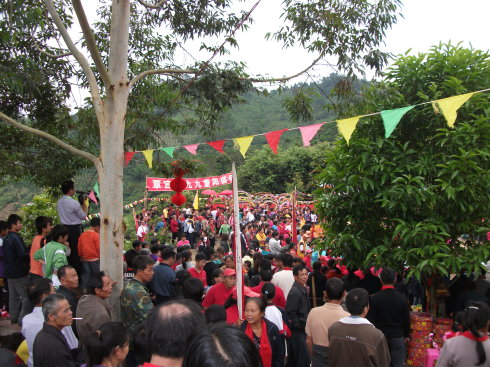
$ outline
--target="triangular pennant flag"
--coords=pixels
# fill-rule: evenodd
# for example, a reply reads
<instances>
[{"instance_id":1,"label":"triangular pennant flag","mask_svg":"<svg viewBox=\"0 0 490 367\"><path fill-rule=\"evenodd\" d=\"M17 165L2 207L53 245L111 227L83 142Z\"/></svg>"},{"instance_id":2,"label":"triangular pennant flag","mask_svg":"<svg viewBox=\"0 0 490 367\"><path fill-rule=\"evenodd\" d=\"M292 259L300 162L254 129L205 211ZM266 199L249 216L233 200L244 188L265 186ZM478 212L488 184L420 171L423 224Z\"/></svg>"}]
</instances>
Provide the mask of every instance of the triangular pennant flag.
<instances>
[{"instance_id":1,"label":"triangular pennant flag","mask_svg":"<svg viewBox=\"0 0 490 367\"><path fill-rule=\"evenodd\" d=\"M281 129L283 130L279 130L266 133L265 136L268 143L274 154L277 154L277 150L279 143L281 135L286 131L290 130L288 129Z\"/></svg>"},{"instance_id":2,"label":"triangular pennant flag","mask_svg":"<svg viewBox=\"0 0 490 367\"><path fill-rule=\"evenodd\" d=\"M465 94L459 95L452 97L437 100L436 102L440 108L446 120L449 127L454 127L454 124L457 117L457 111L467 100L471 98L474 93L469 93Z\"/></svg>"},{"instance_id":3,"label":"triangular pennant flag","mask_svg":"<svg viewBox=\"0 0 490 367\"><path fill-rule=\"evenodd\" d=\"M310 143L313 138L317 133L320 128L326 123L324 121L323 123L319 123L317 124L299 127L299 129L301 133L303 142L303 146L310 146Z\"/></svg>"},{"instance_id":4,"label":"triangular pennant flag","mask_svg":"<svg viewBox=\"0 0 490 367\"><path fill-rule=\"evenodd\" d=\"M199 200L198 191L196 191L196 193L193 204L193 208L196 210L200 209L199 208Z\"/></svg>"},{"instance_id":5,"label":"triangular pennant flag","mask_svg":"<svg viewBox=\"0 0 490 367\"><path fill-rule=\"evenodd\" d=\"M200 144L193 144L184 146L183 147L192 154L195 155L197 154L197 149L199 145Z\"/></svg>"},{"instance_id":6,"label":"triangular pennant flag","mask_svg":"<svg viewBox=\"0 0 490 367\"><path fill-rule=\"evenodd\" d=\"M338 129L346 141L348 145L350 140L350 139L354 130L355 130L357 124L361 116L352 117L352 118L337 120L337 123Z\"/></svg>"},{"instance_id":7,"label":"triangular pennant flag","mask_svg":"<svg viewBox=\"0 0 490 367\"><path fill-rule=\"evenodd\" d=\"M92 200L94 203L98 204L94 191L91 191L88 196L88 198Z\"/></svg>"},{"instance_id":8,"label":"triangular pennant flag","mask_svg":"<svg viewBox=\"0 0 490 367\"><path fill-rule=\"evenodd\" d=\"M243 157L245 157L246 153L250 146L253 140L254 136L244 136L246 137L234 138L233 140L235 144L236 144L239 150Z\"/></svg>"},{"instance_id":9,"label":"triangular pennant flag","mask_svg":"<svg viewBox=\"0 0 490 367\"><path fill-rule=\"evenodd\" d=\"M416 106L406 106L406 107L395 109L382 111L381 114L383 121L385 129L385 137L388 138L396 127L403 116L407 112Z\"/></svg>"},{"instance_id":10,"label":"triangular pennant flag","mask_svg":"<svg viewBox=\"0 0 490 367\"><path fill-rule=\"evenodd\" d=\"M135 153L136 152L125 152L125 165L127 166L132 159Z\"/></svg>"},{"instance_id":11,"label":"triangular pennant flag","mask_svg":"<svg viewBox=\"0 0 490 367\"><path fill-rule=\"evenodd\" d=\"M173 154L174 154L175 147L161 147L163 148L159 148L167 154L172 158L173 158Z\"/></svg>"},{"instance_id":12,"label":"triangular pennant flag","mask_svg":"<svg viewBox=\"0 0 490 367\"><path fill-rule=\"evenodd\" d=\"M226 140L220 140L218 141L208 142L207 144L209 145L218 151L223 154L224 153L223 149L224 143L225 145Z\"/></svg>"},{"instance_id":13,"label":"triangular pennant flag","mask_svg":"<svg viewBox=\"0 0 490 367\"><path fill-rule=\"evenodd\" d=\"M100 199L100 196L99 185L97 181L94 186L93 190L97 195Z\"/></svg>"},{"instance_id":14,"label":"triangular pennant flag","mask_svg":"<svg viewBox=\"0 0 490 367\"><path fill-rule=\"evenodd\" d=\"M153 152L153 150L144 150L146 151L142 151L142 152L145 157L148 164L149 168L152 168Z\"/></svg>"}]
</instances>

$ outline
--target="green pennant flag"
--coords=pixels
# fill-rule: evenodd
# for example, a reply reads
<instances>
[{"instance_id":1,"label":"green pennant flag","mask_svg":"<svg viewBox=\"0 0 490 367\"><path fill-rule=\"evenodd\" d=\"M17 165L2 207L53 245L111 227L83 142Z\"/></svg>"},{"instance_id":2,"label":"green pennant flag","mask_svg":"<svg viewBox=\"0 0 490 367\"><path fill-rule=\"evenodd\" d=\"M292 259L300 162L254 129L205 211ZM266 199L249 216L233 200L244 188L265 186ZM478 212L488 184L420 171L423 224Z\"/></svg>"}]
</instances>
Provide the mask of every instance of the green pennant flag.
<instances>
[{"instance_id":1,"label":"green pennant flag","mask_svg":"<svg viewBox=\"0 0 490 367\"><path fill-rule=\"evenodd\" d=\"M159 148L166 153L172 158L173 158L173 154L174 154L175 147L161 147L163 148Z\"/></svg>"},{"instance_id":2,"label":"green pennant flag","mask_svg":"<svg viewBox=\"0 0 490 367\"><path fill-rule=\"evenodd\" d=\"M93 190L97 195L100 199L99 185L97 181L96 184L94 186Z\"/></svg>"},{"instance_id":3,"label":"green pennant flag","mask_svg":"<svg viewBox=\"0 0 490 367\"><path fill-rule=\"evenodd\" d=\"M414 108L416 106L408 106L402 108L387 110L381 112L381 117L382 117L385 129L385 138L388 138L392 133L405 113Z\"/></svg>"}]
</instances>

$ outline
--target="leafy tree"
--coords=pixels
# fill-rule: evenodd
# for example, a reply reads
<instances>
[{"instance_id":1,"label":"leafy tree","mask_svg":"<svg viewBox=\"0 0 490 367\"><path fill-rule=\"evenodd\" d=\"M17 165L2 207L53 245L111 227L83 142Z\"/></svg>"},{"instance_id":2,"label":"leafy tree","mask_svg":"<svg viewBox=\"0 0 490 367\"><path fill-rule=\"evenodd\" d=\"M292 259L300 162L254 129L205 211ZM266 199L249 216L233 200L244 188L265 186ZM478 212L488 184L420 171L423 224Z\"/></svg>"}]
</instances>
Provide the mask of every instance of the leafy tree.
<instances>
[{"instance_id":1,"label":"leafy tree","mask_svg":"<svg viewBox=\"0 0 490 367\"><path fill-rule=\"evenodd\" d=\"M426 281L427 277L435 274L444 275L462 270L477 271L490 255L486 234L490 229L488 224L490 205L490 122L489 97L486 92L473 96L458 112L458 119L453 129L447 127L444 117L435 113L430 104L413 108L404 116L390 138L385 139L381 117L362 118L348 145L342 138L333 150L327 153L326 166L317 177L320 183L332 184L333 188L317 189L316 194L318 212L326 221L327 246L344 257L347 264L353 266L392 266L399 269L409 265L412 274ZM415 56L401 55L384 76L384 80L364 90L354 103L348 101L337 109L340 116L352 116L411 105L487 88L490 83L490 55L486 52L441 43L426 53ZM466 240L460 237L464 234L470 235Z\"/></svg>"},{"instance_id":2,"label":"leafy tree","mask_svg":"<svg viewBox=\"0 0 490 367\"><path fill-rule=\"evenodd\" d=\"M43 56L57 60L68 60L59 64L39 65L39 69L52 71L53 77L43 76L32 88L47 84L56 98L56 81L73 79L90 90L90 98L75 119L68 125L66 111L52 119L50 126L39 125L22 110L16 115L7 110L0 110L0 119L9 125L42 138L90 162L97 168L101 197L101 268L117 281L112 300L115 306L122 282L123 214L123 154L125 149L144 149L151 143L161 143L159 134L162 130L180 134L192 127L202 126L206 132L218 123L220 114L233 104L241 101L241 95L253 87L252 83L269 81L285 82L295 76L274 79L254 78L247 73L242 63L230 62L218 64L212 62L215 55L227 53L229 47L237 46L234 36L237 31L246 30L251 20L250 16L256 5L248 12L235 13L230 11L232 0L197 1L175 0L146 1L142 0L126 0L100 1L99 20L90 26L80 0L26 0L13 0L0 3L1 43L10 45L13 52L3 49L3 58L16 54L21 64L37 63L30 47L36 48ZM287 46L298 44L319 55L310 66L296 75L306 71L326 55L338 56L340 68L351 70L366 64L373 67L382 67L384 57L377 49L387 28L396 21L399 0L372 2L311 0L304 2L288 1L283 2L285 26L272 36ZM221 45L202 44L202 48L211 52L213 56L187 69L174 64L174 53L179 43L204 37L225 39ZM74 41L68 30L72 22L73 13L81 27L83 38ZM2 94L7 101L19 80L18 76L11 76ZM62 136L66 126L72 127L66 136ZM81 46L87 50L90 58L80 51ZM51 124L60 124L50 134ZM60 73L67 73L65 78L58 79Z\"/></svg>"},{"instance_id":3,"label":"leafy tree","mask_svg":"<svg viewBox=\"0 0 490 367\"><path fill-rule=\"evenodd\" d=\"M27 244L30 244L32 240L37 234L35 223L35 219L39 216L46 216L52 218L54 224L58 224L59 220L57 210L57 200L48 193L42 193L33 197L30 203L22 207L20 211L20 214L23 219L23 228L21 234Z\"/></svg>"}]
</instances>

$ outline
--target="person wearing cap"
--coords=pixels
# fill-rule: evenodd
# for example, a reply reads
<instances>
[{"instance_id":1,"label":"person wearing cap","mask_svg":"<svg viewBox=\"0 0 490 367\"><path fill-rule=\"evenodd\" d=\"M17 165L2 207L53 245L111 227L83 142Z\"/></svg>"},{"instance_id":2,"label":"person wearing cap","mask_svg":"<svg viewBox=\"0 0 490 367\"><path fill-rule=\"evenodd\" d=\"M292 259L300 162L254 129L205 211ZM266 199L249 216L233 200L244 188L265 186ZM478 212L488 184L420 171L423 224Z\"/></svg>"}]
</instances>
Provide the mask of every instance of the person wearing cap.
<instances>
[{"instance_id":1,"label":"person wearing cap","mask_svg":"<svg viewBox=\"0 0 490 367\"><path fill-rule=\"evenodd\" d=\"M309 231L305 231L302 235L302 237L300 241L298 242L297 251L297 256L302 259L303 258L305 257L305 252L308 246L308 244L307 244L311 237L311 232Z\"/></svg>"},{"instance_id":2,"label":"person wearing cap","mask_svg":"<svg viewBox=\"0 0 490 367\"><path fill-rule=\"evenodd\" d=\"M234 286L232 292L226 301L224 306L226 311L227 318L226 319L226 323L230 325L237 324L240 317L238 310L237 299L238 298L237 293L237 288L238 287ZM260 294L253 291L248 287L244 285L243 290L243 296L245 300L251 297L260 297Z\"/></svg>"},{"instance_id":3,"label":"person wearing cap","mask_svg":"<svg viewBox=\"0 0 490 367\"><path fill-rule=\"evenodd\" d=\"M203 307L206 308L213 304L224 305L226 301L233 291L233 288L236 284L236 273L234 269L228 268L223 271L223 281L217 284L210 288L204 299L202 303Z\"/></svg>"}]
</instances>

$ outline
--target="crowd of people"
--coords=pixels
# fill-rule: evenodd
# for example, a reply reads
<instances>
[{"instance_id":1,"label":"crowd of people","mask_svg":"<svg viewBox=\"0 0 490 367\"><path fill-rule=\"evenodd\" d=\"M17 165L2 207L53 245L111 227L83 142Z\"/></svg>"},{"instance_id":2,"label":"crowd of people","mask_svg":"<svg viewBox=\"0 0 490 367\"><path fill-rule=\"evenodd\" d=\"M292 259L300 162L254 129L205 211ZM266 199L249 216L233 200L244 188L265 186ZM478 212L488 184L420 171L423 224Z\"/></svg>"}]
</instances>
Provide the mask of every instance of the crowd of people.
<instances>
[{"instance_id":1,"label":"crowd of people","mask_svg":"<svg viewBox=\"0 0 490 367\"><path fill-rule=\"evenodd\" d=\"M349 269L324 249L318 247L324 232L310 206L298 207L293 214L290 207L248 206L240 209L240 243L235 245L231 212L225 207L207 207L200 210L172 207L144 209L137 217L138 226L132 248L124 253L124 286L115 310L108 302L112 295L114 281L100 269L100 218L92 218L87 229L81 227L87 211L83 204L71 198L75 192L74 183L69 180L61 185L63 196L58 203L60 225L43 215L35 220L37 235L27 247L21 236L22 218L15 214L0 222L0 277L5 278L9 297L8 310L11 323L20 325L22 337L14 348L18 356L0 347L0 365L7 366L25 364L30 367L83 366L127 367L233 366L248 367L313 366L405 366L410 324L410 306L422 303L425 293L421 284L414 279L403 279L403 271L396 272L390 268ZM444 346L437 366L490 366L488 282L481 278L475 280L462 275L459 282L480 288L454 302L450 313L462 316L462 328ZM243 274L237 274L234 251L238 244L242 252ZM237 276L244 281L242 293L237 291ZM239 293L243 294L243 304L239 305Z\"/></svg>"}]
</instances>

